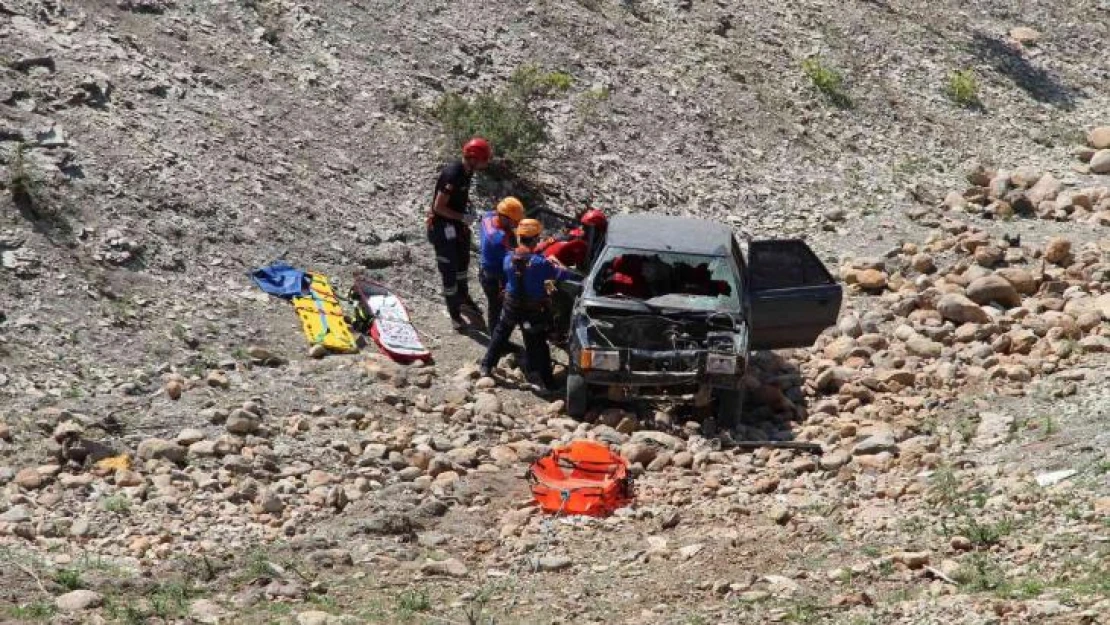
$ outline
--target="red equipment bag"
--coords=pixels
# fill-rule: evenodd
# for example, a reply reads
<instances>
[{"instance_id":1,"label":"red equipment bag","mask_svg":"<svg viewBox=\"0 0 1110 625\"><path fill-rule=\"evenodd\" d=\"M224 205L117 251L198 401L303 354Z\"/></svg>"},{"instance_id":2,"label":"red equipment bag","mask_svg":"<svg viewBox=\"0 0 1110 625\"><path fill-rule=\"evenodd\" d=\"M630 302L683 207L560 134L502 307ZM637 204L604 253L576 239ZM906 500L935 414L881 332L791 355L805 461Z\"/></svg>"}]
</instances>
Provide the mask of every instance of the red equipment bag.
<instances>
[{"instance_id":1,"label":"red equipment bag","mask_svg":"<svg viewBox=\"0 0 1110 625\"><path fill-rule=\"evenodd\" d=\"M591 441L578 440L565 447L556 448L548 455L538 460L530 467L528 477L534 498L545 512L563 514L576 514L594 516L605 516L630 503L633 498L632 482L627 473L628 465L626 460L613 452L605 445Z\"/></svg>"}]
</instances>

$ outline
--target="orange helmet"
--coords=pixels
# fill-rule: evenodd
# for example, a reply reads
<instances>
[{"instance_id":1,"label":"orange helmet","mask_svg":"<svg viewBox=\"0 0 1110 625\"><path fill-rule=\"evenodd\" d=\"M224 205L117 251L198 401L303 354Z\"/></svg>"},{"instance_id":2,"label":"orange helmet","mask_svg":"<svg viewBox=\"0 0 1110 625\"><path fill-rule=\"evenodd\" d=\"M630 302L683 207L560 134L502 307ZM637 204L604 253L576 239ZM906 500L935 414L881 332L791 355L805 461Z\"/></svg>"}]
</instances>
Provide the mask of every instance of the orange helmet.
<instances>
[{"instance_id":1,"label":"orange helmet","mask_svg":"<svg viewBox=\"0 0 1110 625\"><path fill-rule=\"evenodd\" d=\"M532 238L539 237L543 231L542 223L535 219L524 219L518 223L516 230L516 235L521 238Z\"/></svg>"},{"instance_id":2,"label":"orange helmet","mask_svg":"<svg viewBox=\"0 0 1110 625\"><path fill-rule=\"evenodd\" d=\"M521 201L515 197L509 196L500 201L496 207L496 213L509 219L512 223L517 224L524 218L524 207Z\"/></svg>"}]
</instances>

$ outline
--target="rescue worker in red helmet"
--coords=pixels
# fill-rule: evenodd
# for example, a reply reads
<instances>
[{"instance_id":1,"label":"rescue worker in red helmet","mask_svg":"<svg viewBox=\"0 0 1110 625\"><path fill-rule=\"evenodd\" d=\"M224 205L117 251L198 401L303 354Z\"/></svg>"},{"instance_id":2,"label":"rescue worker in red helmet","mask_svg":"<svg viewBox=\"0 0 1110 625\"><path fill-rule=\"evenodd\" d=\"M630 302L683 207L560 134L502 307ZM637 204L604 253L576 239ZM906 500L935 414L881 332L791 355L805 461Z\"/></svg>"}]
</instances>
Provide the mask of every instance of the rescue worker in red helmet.
<instances>
[{"instance_id":1,"label":"rescue worker in red helmet","mask_svg":"<svg viewBox=\"0 0 1110 625\"><path fill-rule=\"evenodd\" d=\"M515 252L504 259L506 286L503 313L492 333L489 346L480 366L480 374L488 377L499 360L514 329L519 325L524 339L527 371L547 389L553 388L553 380L550 350L546 338L550 316L549 312L550 300L546 285L548 281L559 281L578 278L575 274L534 251L542 233L542 223L533 219L523 219L516 229L519 246Z\"/></svg>"},{"instance_id":2,"label":"rescue worker in red helmet","mask_svg":"<svg viewBox=\"0 0 1110 625\"><path fill-rule=\"evenodd\" d=\"M487 300L487 327L491 334L500 318L502 305L502 291L505 285L504 259L517 247L515 229L517 225L524 217L525 210L521 201L514 197L506 197L498 203L495 210L487 212L482 218L479 224L479 281Z\"/></svg>"},{"instance_id":3,"label":"rescue worker in red helmet","mask_svg":"<svg viewBox=\"0 0 1110 625\"><path fill-rule=\"evenodd\" d=\"M557 236L548 238L537 247L537 251L543 253L545 257L556 259L565 266L580 269L584 268L589 257L593 242L603 238L607 227L607 219L603 212L595 208L590 208L579 216L575 225L567 228L564 232Z\"/></svg>"},{"instance_id":4,"label":"rescue worker in red helmet","mask_svg":"<svg viewBox=\"0 0 1110 625\"><path fill-rule=\"evenodd\" d=\"M480 310L469 293L469 270L471 235L469 223L476 218L469 205L469 190L473 174L486 168L494 155L490 144L484 138L476 137L467 142L462 149L462 157L446 165L441 171L435 185L433 201L426 220L428 238L435 251L437 267L441 276L444 297L453 326L457 331L463 329L466 325L460 311L465 306L480 316Z\"/></svg>"}]
</instances>

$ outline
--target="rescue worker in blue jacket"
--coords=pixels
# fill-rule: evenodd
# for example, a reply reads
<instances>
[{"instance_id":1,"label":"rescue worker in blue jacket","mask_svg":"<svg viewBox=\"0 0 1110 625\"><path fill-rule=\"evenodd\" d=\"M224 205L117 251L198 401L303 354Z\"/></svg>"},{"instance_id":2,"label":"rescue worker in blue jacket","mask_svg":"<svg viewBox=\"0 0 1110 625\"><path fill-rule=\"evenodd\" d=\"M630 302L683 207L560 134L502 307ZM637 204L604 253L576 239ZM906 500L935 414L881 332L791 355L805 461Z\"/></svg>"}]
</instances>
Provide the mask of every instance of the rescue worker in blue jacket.
<instances>
[{"instance_id":1,"label":"rescue worker in blue jacket","mask_svg":"<svg viewBox=\"0 0 1110 625\"><path fill-rule=\"evenodd\" d=\"M525 345L526 367L532 377L537 378L548 390L554 386L550 350L546 339L550 313L550 302L546 282L579 278L576 274L534 250L543 232L542 224L534 219L523 219L516 230L519 246L513 254L504 259L506 285L502 314L491 336L490 344L480 366L481 376L489 376L499 360L514 329L520 325Z\"/></svg>"},{"instance_id":2,"label":"rescue worker in blue jacket","mask_svg":"<svg viewBox=\"0 0 1110 625\"><path fill-rule=\"evenodd\" d=\"M487 329L492 333L501 315L502 301L502 292L505 286L504 260L516 246L515 228L524 216L524 207L520 200L514 197L506 197L498 203L495 210L484 213L479 226L479 282L487 299Z\"/></svg>"}]
</instances>

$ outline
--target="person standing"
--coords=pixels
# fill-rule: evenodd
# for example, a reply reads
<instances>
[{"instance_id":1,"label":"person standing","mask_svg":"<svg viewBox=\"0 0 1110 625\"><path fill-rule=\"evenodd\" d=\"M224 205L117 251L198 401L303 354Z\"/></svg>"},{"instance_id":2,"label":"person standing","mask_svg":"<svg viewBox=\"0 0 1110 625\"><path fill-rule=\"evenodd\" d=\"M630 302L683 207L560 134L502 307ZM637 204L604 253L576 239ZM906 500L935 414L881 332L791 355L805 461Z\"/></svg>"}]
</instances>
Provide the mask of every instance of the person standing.
<instances>
[{"instance_id":1,"label":"person standing","mask_svg":"<svg viewBox=\"0 0 1110 625\"><path fill-rule=\"evenodd\" d=\"M507 197L500 201L495 210L487 212L482 218L479 225L479 282L487 300L487 330L492 333L501 315L502 301L502 294L505 284L504 259L516 246L515 228L524 216L524 207L520 200L514 197Z\"/></svg>"},{"instance_id":2,"label":"person standing","mask_svg":"<svg viewBox=\"0 0 1110 625\"><path fill-rule=\"evenodd\" d=\"M550 301L546 286L547 281L560 281L577 278L575 274L535 251L543 231L542 224L534 219L523 219L516 230L519 246L513 254L505 258L503 266L506 276L504 307L500 318L491 335L491 340L480 366L481 376L488 376L499 361L514 329L519 325L524 339L527 368L532 377L537 378L547 390L553 388L553 379L550 350L546 338L547 328L550 318Z\"/></svg>"},{"instance_id":3,"label":"person standing","mask_svg":"<svg viewBox=\"0 0 1110 625\"><path fill-rule=\"evenodd\" d=\"M441 276L444 297L453 326L456 331L462 330L466 324L460 310L465 306L480 315L480 310L469 293L469 270L471 235L469 224L474 219L469 204L469 192L473 172L485 169L492 158L493 152L489 142L476 136L462 147L462 158L446 165L441 171L436 182L432 205L427 218L427 228L428 238L435 251L437 267Z\"/></svg>"}]
</instances>

